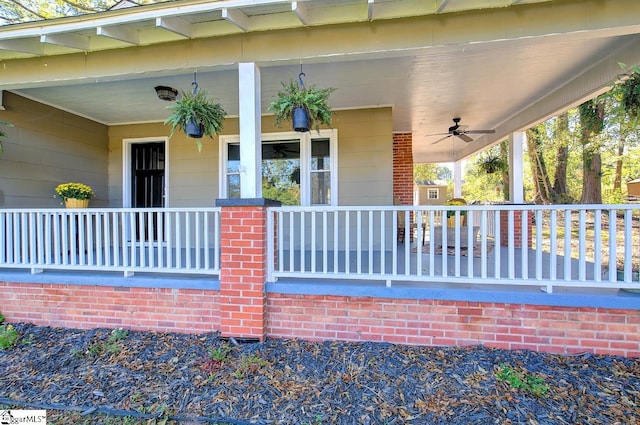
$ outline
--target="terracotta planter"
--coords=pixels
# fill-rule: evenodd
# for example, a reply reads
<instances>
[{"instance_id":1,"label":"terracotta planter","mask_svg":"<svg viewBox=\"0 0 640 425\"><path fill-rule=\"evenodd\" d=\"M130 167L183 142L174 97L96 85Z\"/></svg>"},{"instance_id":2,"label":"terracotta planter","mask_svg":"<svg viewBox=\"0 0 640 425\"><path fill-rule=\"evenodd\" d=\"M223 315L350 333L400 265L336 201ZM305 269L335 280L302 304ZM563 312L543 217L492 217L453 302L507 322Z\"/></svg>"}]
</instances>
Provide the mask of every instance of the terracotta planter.
<instances>
[{"instance_id":1,"label":"terracotta planter","mask_svg":"<svg viewBox=\"0 0 640 425\"><path fill-rule=\"evenodd\" d=\"M65 198L65 207L68 208L87 208L89 203L89 199L80 200L80 199L71 198L67 198L66 200Z\"/></svg>"}]
</instances>

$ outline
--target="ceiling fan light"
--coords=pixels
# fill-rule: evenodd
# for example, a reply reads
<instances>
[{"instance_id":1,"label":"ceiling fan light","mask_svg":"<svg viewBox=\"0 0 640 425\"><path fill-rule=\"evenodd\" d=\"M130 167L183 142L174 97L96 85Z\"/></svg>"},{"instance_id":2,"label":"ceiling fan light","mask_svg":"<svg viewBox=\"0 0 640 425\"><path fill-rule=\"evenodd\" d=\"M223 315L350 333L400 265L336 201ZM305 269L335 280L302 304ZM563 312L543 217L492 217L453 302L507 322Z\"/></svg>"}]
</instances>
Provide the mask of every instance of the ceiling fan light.
<instances>
[{"instance_id":1,"label":"ceiling fan light","mask_svg":"<svg viewBox=\"0 0 640 425\"><path fill-rule=\"evenodd\" d=\"M175 101L178 93L178 90L172 87L159 85L155 87L155 90L157 95L159 99L166 101Z\"/></svg>"}]
</instances>

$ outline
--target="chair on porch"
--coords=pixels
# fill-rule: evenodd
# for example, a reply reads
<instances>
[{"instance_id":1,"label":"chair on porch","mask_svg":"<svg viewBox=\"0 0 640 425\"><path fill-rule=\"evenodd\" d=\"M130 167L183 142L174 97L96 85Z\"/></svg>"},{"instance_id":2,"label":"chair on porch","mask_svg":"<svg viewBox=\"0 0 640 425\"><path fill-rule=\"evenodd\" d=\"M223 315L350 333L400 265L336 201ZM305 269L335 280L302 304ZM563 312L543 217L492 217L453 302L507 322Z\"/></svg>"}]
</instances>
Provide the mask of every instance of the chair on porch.
<instances>
[{"instance_id":1,"label":"chair on porch","mask_svg":"<svg viewBox=\"0 0 640 425\"><path fill-rule=\"evenodd\" d=\"M405 215L404 211L400 211L397 216L397 243L404 243L405 237L405 233L406 225ZM409 226L410 234L410 243L412 243L414 239L414 229L417 229L417 223L412 221ZM426 239L426 225L423 221L422 226L422 243L424 246ZM401 206L403 205L399 199L394 198L394 206ZM410 216L414 215L410 212Z\"/></svg>"}]
</instances>

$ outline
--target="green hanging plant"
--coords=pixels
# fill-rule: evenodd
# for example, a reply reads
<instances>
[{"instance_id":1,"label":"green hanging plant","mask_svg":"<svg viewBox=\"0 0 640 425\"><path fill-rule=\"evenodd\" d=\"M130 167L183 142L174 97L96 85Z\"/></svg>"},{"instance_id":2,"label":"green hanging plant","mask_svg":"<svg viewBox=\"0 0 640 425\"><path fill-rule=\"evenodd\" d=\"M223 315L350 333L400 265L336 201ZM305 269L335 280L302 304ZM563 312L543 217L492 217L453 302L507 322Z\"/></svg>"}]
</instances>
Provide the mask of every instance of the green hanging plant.
<instances>
[{"instance_id":1,"label":"green hanging plant","mask_svg":"<svg viewBox=\"0 0 640 425\"><path fill-rule=\"evenodd\" d=\"M628 113L634 116L640 116L640 67L633 67L630 77L621 84L621 101L624 108Z\"/></svg>"},{"instance_id":2,"label":"green hanging plant","mask_svg":"<svg viewBox=\"0 0 640 425\"><path fill-rule=\"evenodd\" d=\"M223 123L227 114L223 107L209 98L206 91L197 89L192 92L181 91L182 94L175 104L167 107L171 112L170 116L165 120L164 124L171 125L171 130L170 137L172 137L176 129L180 129L186 133L188 137L195 138L199 152L202 148L202 143L200 139L203 135L213 138L216 134L220 134L223 127ZM192 131L191 126L200 131Z\"/></svg>"},{"instance_id":3,"label":"green hanging plant","mask_svg":"<svg viewBox=\"0 0 640 425\"><path fill-rule=\"evenodd\" d=\"M318 88L314 85L308 87L292 78L287 82L282 82L282 87L269 106L269 110L274 113L275 126L279 126L284 122L292 122L295 108L302 108L307 112L309 123L309 128L315 128L318 132L320 124L331 127L332 123L332 109L329 103L329 96L336 88Z\"/></svg>"},{"instance_id":4,"label":"green hanging plant","mask_svg":"<svg viewBox=\"0 0 640 425\"><path fill-rule=\"evenodd\" d=\"M502 172L508 170L508 163L501 157L497 155L490 153L485 157L481 159L478 163L478 167L487 174L493 174L497 172Z\"/></svg>"}]
</instances>

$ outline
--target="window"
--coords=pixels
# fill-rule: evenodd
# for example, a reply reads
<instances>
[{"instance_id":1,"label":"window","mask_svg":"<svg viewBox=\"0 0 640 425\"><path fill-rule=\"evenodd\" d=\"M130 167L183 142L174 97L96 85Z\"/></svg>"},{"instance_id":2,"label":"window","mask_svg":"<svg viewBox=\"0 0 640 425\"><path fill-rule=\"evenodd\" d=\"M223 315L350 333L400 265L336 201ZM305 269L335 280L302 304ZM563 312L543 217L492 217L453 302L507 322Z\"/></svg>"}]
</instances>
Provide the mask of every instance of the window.
<instances>
[{"instance_id":1,"label":"window","mask_svg":"<svg viewBox=\"0 0 640 425\"><path fill-rule=\"evenodd\" d=\"M435 188L429 188L427 192L427 195L428 199L438 199L439 197L439 190Z\"/></svg>"},{"instance_id":2,"label":"window","mask_svg":"<svg viewBox=\"0 0 640 425\"><path fill-rule=\"evenodd\" d=\"M305 133L273 133L263 135L262 146L262 185L263 197L281 201L283 205L337 205L337 130L322 130ZM239 136L235 136L221 136L221 183L220 192L222 198L240 198L240 153Z\"/></svg>"}]
</instances>

